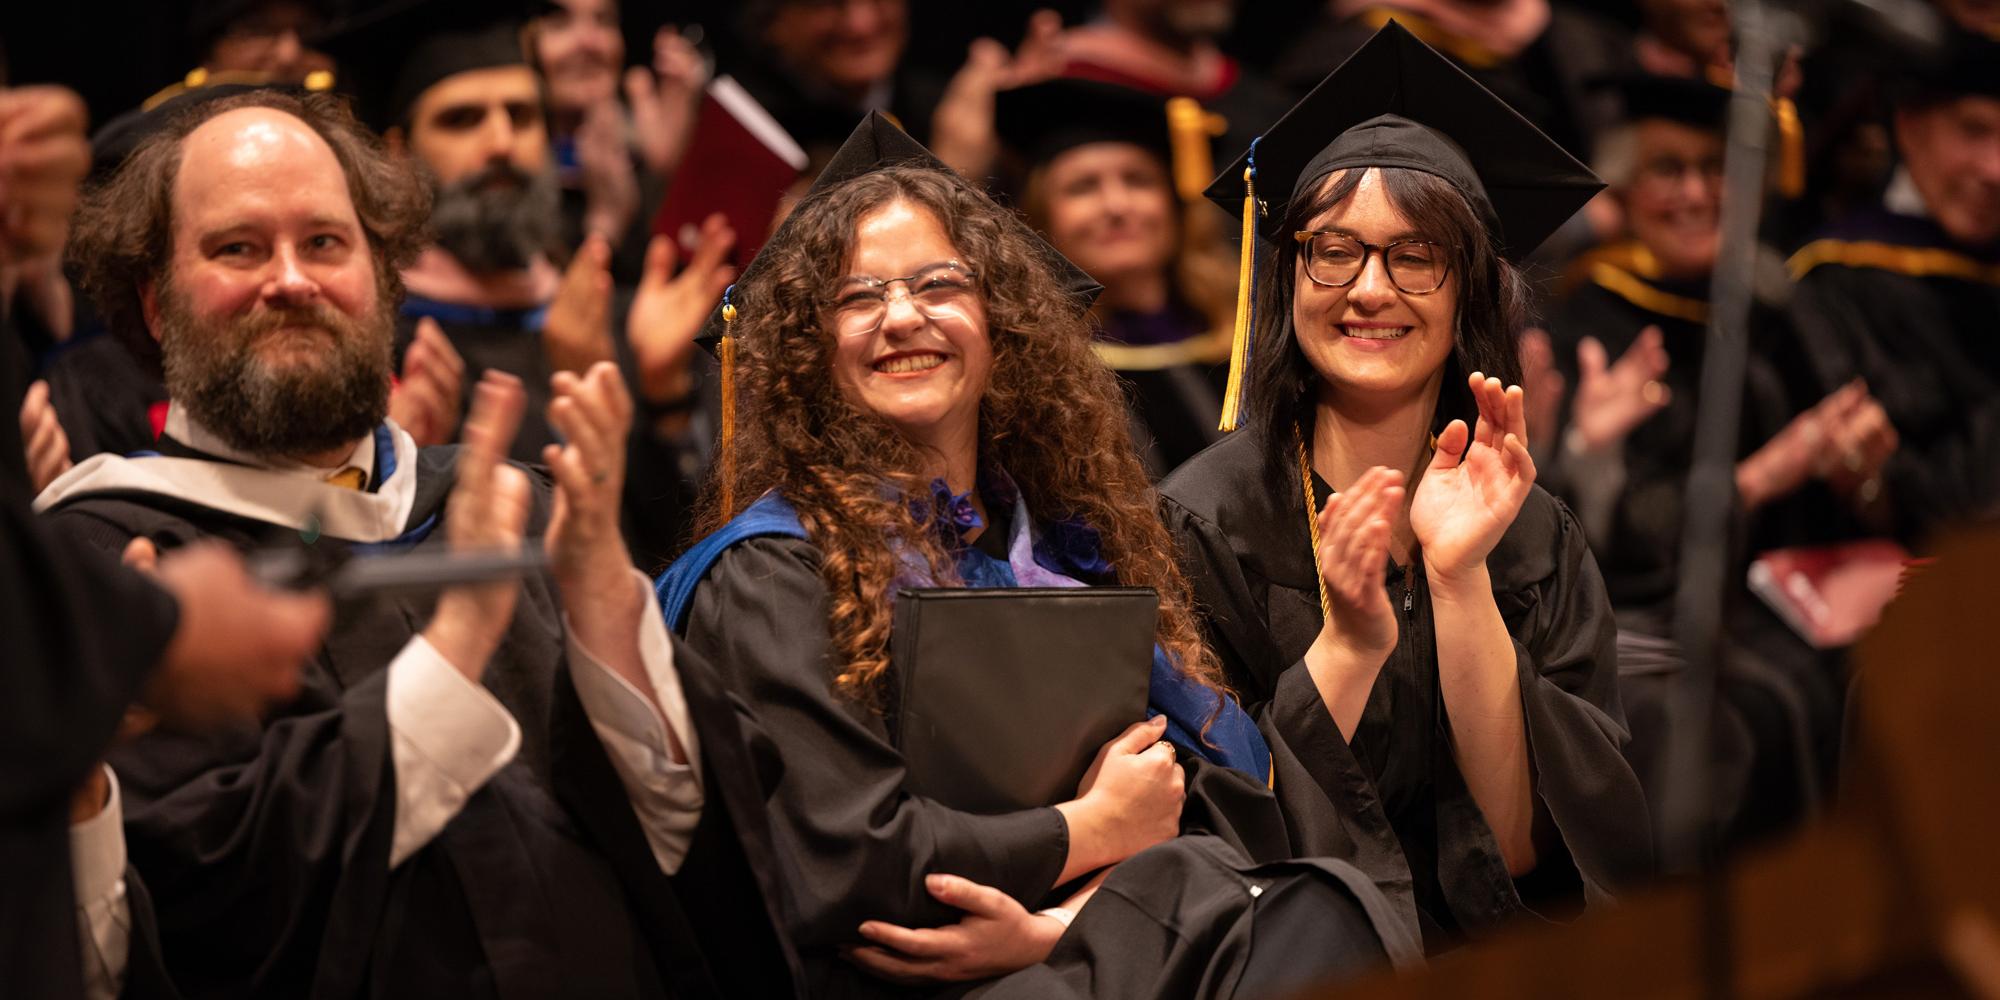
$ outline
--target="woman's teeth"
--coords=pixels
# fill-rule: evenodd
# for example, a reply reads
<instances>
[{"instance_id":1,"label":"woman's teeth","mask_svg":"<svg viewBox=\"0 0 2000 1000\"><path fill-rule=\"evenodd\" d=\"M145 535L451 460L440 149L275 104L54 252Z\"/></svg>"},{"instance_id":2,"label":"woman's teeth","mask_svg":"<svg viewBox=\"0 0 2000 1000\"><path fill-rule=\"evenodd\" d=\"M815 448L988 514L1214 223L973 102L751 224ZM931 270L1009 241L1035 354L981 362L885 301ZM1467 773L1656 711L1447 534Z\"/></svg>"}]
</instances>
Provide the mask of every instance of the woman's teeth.
<instances>
[{"instance_id":1,"label":"woman's teeth","mask_svg":"<svg viewBox=\"0 0 2000 1000\"><path fill-rule=\"evenodd\" d=\"M922 354L896 357L879 362L875 365L877 371L888 374L896 374L923 371L938 367L945 362L944 356L937 354Z\"/></svg>"},{"instance_id":2,"label":"woman's teeth","mask_svg":"<svg viewBox=\"0 0 2000 1000\"><path fill-rule=\"evenodd\" d=\"M1399 339L1410 333L1411 327L1360 327L1343 325L1341 328L1344 336L1362 339L1379 340L1390 340Z\"/></svg>"}]
</instances>

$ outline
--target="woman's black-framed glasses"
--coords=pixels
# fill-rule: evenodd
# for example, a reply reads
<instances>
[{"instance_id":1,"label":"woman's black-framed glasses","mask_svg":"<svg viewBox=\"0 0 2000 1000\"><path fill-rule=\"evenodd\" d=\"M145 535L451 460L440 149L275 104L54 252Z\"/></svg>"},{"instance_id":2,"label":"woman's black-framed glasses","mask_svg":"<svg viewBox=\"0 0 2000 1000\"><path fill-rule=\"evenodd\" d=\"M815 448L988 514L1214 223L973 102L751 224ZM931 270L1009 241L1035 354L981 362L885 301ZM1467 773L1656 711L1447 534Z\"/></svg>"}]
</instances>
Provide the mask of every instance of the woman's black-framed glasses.
<instances>
[{"instance_id":1,"label":"woman's black-framed glasses","mask_svg":"<svg viewBox=\"0 0 2000 1000\"><path fill-rule=\"evenodd\" d=\"M977 295L977 274L955 260L930 265L911 275L891 278L856 275L843 278L828 301L835 329L840 335L861 335L878 329L886 316L891 285L902 285L913 306L932 320L961 315Z\"/></svg>"},{"instance_id":2,"label":"woman's black-framed glasses","mask_svg":"<svg viewBox=\"0 0 2000 1000\"><path fill-rule=\"evenodd\" d=\"M1380 253L1392 285L1405 294L1420 295L1433 293L1444 284L1449 271L1449 247L1444 244L1420 240L1402 240L1382 245L1367 243L1343 233L1319 231L1298 231L1293 235L1305 255L1307 277L1316 284L1328 287L1347 287L1359 278L1371 254Z\"/></svg>"}]
</instances>

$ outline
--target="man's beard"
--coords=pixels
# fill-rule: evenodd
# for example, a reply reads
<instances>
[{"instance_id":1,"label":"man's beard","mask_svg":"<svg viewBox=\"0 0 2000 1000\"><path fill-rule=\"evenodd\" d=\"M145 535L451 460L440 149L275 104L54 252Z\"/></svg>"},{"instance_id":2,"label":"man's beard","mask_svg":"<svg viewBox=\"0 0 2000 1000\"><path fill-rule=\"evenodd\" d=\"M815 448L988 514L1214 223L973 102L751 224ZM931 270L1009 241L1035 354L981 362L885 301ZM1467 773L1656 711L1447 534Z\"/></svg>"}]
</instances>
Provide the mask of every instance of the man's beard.
<instances>
[{"instance_id":1,"label":"man's beard","mask_svg":"<svg viewBox=\"0 0 2000 1000\"><path fill-rule=\"evenodd\" d=\"M330 451L365 437L386 418L391 377L394 328L394 297L383 295L374 313L354 318L321 301L305 306L260 309L251 316L215 322L198 321L185 298L169 284L161 286L160 343L168 396L197 422L237 451L260 457L286 458ZM281 367L273 367L260 354L259 347L269 335L284 327L322 329L331 343Z\"/></svg>"},{"instance_id":2,"label":"man's beard","mask_svg":"<svg viewBox=\"0 0 2000 1000\"><path fill-rule=\"evenodd\" d=\"M438 185L431 221L438 244L470 271L480 273L523 269L555 245L560 223L560 190L553 170L530 174L504 162L497 162L476 173L449 184Z\"/></svg>"}]
</instances>

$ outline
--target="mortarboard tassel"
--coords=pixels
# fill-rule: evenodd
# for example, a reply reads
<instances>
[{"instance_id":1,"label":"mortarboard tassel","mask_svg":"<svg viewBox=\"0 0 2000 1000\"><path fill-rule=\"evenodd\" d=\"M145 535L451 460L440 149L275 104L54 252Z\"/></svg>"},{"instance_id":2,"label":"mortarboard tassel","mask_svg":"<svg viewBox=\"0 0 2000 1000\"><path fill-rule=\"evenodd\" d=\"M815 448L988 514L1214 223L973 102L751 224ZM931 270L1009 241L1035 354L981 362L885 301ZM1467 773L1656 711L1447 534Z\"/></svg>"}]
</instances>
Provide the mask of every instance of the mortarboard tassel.
<instances>
[{"instance_id":1,"label":"mortarboard tassel","mask_svg":"<svg viewBox=\"0 0 2000 1000\"><path fill-rule=\"evenodd\" d=\"M1806 183L1806 169L1803 127L1795 103L1788 97L1773 97L1772 103L1779 139L1779 159L1777 188L1785 197L1795 199L1804 195Z\"/></svg>"},{"instance_id":2,"label":"mortarboard tassel","mask_svg":"<svg viewBox=\"0 0 2000 1000\"><path fill-rule=\"evenodd\" d=\"M736 512L733 502L734 472L734 446L736 409L735 362L735 339L730 332L738 310L731 301L735 287L732 283L723 293L721 311L725 327L718 349L721 388L720 471L722 507L726 517L733 517Z\"/></svg>"},{"instance_id":3,"label":"mortarboard tassel","mask_svg":"<svg viewBox=\"0 0 2000 1000\"><path fill-rule=\"evenodd\" d=\"M1168 99L1165 106L1168 126L1174 183L1178 194L1183 201L1200 201L1204 190L1215 173L1211 144L1212 137L1223 134L1227 127L1226 119L1205 109L1195 99L1182 96Z\"/></svg>"},{"instance_id":4,"label":"mortarboard tassel","mask_svg":"<svg viewBox=\"0 0 2000 1000\"><path fill-rule=\"evenodd\" d=\"M1260 138L1252 140L1244 173L1245 191L1242 215L1241 248L1239 275L1239 298L1236 311L1230 354L1230 366L1218 429L1225 432L1233 431L1239 423L1249 360L1255 306L1254 263L1258 209L1255 188L1255 151Z\"/></svg>"}]
</instances>

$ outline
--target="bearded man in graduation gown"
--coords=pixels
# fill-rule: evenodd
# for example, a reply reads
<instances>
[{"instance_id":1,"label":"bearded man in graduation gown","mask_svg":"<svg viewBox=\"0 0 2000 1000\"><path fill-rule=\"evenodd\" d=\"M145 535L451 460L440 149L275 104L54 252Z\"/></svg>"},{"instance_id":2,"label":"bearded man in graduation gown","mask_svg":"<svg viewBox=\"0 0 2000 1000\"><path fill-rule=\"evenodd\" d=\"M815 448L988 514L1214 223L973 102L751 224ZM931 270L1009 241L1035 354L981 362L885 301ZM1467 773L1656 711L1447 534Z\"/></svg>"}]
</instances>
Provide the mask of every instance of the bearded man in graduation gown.
<instances>
[{"instance_id":1,"label":"bearded man in graduation gown","mask_svg":"<svg viewBox=\"0 0 2000 1000\"><path fill-rule=\"evenodd\" d=\"M1666 706L1683 665L1671 626L1709 312L1708 294L1721 234L1724 123L1731 91L1698 79L1634 74L1614 80L1626 119L1598 143L1596 161L1630 233L1578 259L1550 324L1551 362L1574 390L1566 399L1544 483L1571 504L1588 536L1618 620L1620 688L1634 735L1629 754L1643 779L1654 777L1675 732L1667 723ZM1776 256L1759 249L1735 481L1733 579L1743 581L1750 559L1763 550L1825 540L1848 506L1833 485L1848 474L1822 443L1891 433L1881 407L1859 383L1822 395L1811 383L1780 305L1789 283ZM1832 777L1846 688L1837 657L1814 651L1738 582L1732 592L1719 728L1711 749L1717 768L1714 818L1730 843L1785 827L1802 816ZM1664 802L1653 797L1653 816L1664 821Z\"/></svg>"},{"instance_id":2,"label":"bearded man in graduation gown","mask_svg":"<svg viewBox=\"0 0 2000 1000\"><path fill-rule=\"evenodd\" d=\"M410 294L400 306L398 352L433 351L443 339L463 358L466 391L485 369L515 373L527 384L531 413L511 455L528 462L557 437L541 415L550 373L582 370L598 360L617 361L641 407L640 432L631 439L628 539L644 562L663 562L681 543L690 491L705 461L705 427L693 341L661 318L684 300L716 301L732 275L722 263L734 238L719 216L710 219L686 268L676 277L674 242L660 236L647 248L640 283L633 289L614 288L610 271L615 233L590 232L580 246L563 246L560 187L540 81L523 48L519 4L482 4L467 0L405 0L333 27L324 42L337 57L364 119L432 182L432 242L402 274Z\"/></svg>"},{"instance_id":3,"label":"bearded man in graduation gown","mask_svg":"<svg viewBox=\"0 0 2000 1000\"><path fill-rule=\"evenodd\" d=\"M324 602L308 595L274 595L252 585L238 557L209 545L159 565L153 581L39 525L32 511L23 443L12 421L0 421L0 623L7 638L0 688L0 873L0 978L13 996L115 996L121 982L145 982L149 917L141 884L128 872L121 851L93 852L99 832L117 824L117 793L99 761L129 705L142 700L153 715L194 730L252 715L268 700L296 690L299 663L316 642L328 619ZM11 184L0 195L0 406L13 413L22 397L26 357L20 337L21 265L40 264L59 252L88 158L82 101L61 87L0 88L0 163L7 164ZM78 939L80 924L118 940L110 953Z\"/></svg>"},{"instance_id":4,"label":"bearded man in graduation gown","mask_svg":"<svg viewBox=\"0 0 2000 1000\"><path fill-rule=\"evenodd\" d=\"M746 772L732 714L701 664L672 647L615 527L629 399L611 365L556 379L549 415L569 443L544 452L556 478L501 461L524 407L519 383L498 374L481 383L461 448L420 448L385 415L397 267L413 252L426 198L413 176L381 152L334 98L262 92L211 103L151 140L85 205L71 257L112 324L139 324L159 337L172 404L157 457L96 456L54 482L37 502L58 527L117 551L139 536L163 549L208 536L251 549L281 538L319 560L546 538L552 568L514 583L455 586L438 595L369 593L338 601L332 633L307 670L302 694L262 726L206 740L153 733L113 756L125 793L130 854L158 900L161 946L179 986L190 995L729 995L788 991L789 954L770 929L775 893L754 874L767 842L756 807L726 780ZM678 900L702 899L702 920L691 921Z\"/></svg>"},{"instance_id":5,"label":"bearded man in graduation gown","mask_svg":"<svg viewBox=\"0 0 2000 1000\"><path fill-rule=\"evenodd\" d=\"M1849 490L1862 504L1864 528L1919 543L1943 523L1991 517L2000 498L2000 469L1991 458L2000 442L2000 343L1991 334L2000 324L2000 106L2000 42L1967 34L1954 37L1949 56L1917 69L1904 83L1891 125L1900 162L1878 206L1837 221L1797 252L1789 262L1798 284L1790 306L1814 378L1826 392L1859 377L1882 403L1900 441L1895 454L1880 457L1881 475L1862 475L1879 456L1864 442L1841 442L1844 464L1855 470Z\"/></svg>"}]
</instances>

